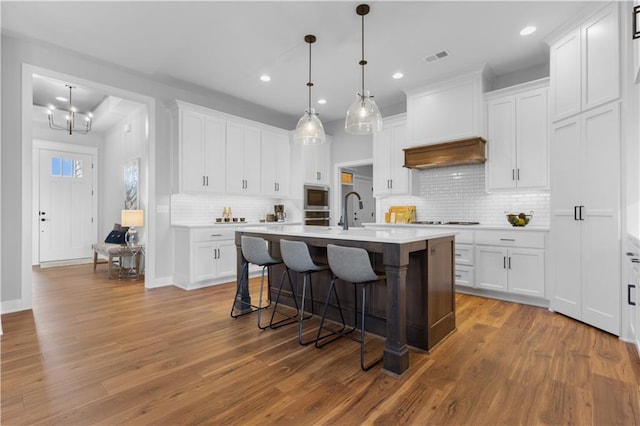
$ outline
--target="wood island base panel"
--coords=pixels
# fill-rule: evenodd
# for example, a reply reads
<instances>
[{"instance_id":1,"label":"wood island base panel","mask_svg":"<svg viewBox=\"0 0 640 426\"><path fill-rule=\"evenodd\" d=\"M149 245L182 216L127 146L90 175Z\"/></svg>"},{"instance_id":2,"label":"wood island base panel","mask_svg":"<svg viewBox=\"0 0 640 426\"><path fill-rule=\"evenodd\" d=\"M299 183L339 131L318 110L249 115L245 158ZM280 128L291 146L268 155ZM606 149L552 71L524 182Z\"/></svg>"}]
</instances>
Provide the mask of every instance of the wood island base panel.
<instances>
[{"instance_id":1,"label":"wood island base panel","mask_svg":"<svg viewBox=\"0 0 640 426\"><path fill-rule=\"evenodd\" d=\"M386 338L384 353L383 370L395 376L401 376L409 367L409 346L427 352L455 330L454 257L454 234L449 230L436 231L432 230L358 228L344 231L340 228L322 227L289 226L278 228L254 227L245 228L236 232L237 259L238 277L246 261L242 255L241 244L242 235L262 237L269 242L269 250L272 256L280 258L279 239L305 241L315 262L327 263L326 244L365 248L369 253L376 273L386 274L386 281L377 282L367 295L367 331ZM321 312L331 278L330 270L313 275L313 303L308 290L305 309L316 314ZM345 319L350 326L354 324L355 293L352 284L344 285L338 283L337 288ZM273 297L285 269L283 265L273 266L269 276ZM284 305L295 306L291 292L285 284L280 300ZM302 277L292 272L292 278L297 295L301 294ZM251 299L246 283L241 283L241 300L250 303ZM327 315L331 320L339 321L339 313L335 307L330 307Z\"/></svg>"}]
</instances>

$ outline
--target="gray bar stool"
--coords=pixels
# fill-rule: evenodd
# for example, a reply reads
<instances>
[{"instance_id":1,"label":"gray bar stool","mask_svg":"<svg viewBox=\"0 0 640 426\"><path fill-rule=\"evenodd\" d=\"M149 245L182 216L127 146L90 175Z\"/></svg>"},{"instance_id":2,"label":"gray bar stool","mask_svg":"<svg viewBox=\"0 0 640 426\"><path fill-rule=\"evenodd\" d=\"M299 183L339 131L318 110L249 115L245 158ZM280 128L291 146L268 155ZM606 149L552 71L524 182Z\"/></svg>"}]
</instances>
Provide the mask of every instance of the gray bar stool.
<instances>
[{"instance_id":1,"label":"gray bar stool","mask_svg":"<svg viewBox=\"0 0 640 426\"><path fill-rule=\"evenodd\" d=\"M382 360L382 356L365 365L364 360L365 336L366 286L387 278L383 275L377 275L372 268L368 252L360 248L338 246L330 244L326 246L329 265L334 277L331 282L317 335L315 346L319 348L337 339L331 340L320 346L319 341L332 335L337 335L341 337L346 337L360 343L360 365L362 370L366 371ZM327 328L324 324L328 305L332 290L338 302L338 307L342 315L335 287L337 279L354 284L354 293L357 294L357 285L362 285L361 306L361 335L359 339L350 334L357 328L358 317L357 304L357 296L354 300L355 304L354 311L355 315L354 322L354 327L344 331L345 325L343 320L343 327L340 331ZM330 332L321 338L321 333L323 329Z\"/></svg>"},{"instance_id":2,"label":"gray bar stool","mask_svg":"<svg viewBox=\"0 0 640 426\"><path fill-rule=\"evenodd\" d=\"M291 270L303 274L303 283L300 308L298 322L299 322L298 341L300 345L307 345L313 341L304 342L302 339L303 333L303 321L312 317L314 313L314 307L313 288L311 278L312 273L324 271L329 269L329 265L317 264L312 260L307 244L303 242L280 239L280 249L283 261L287 269L286 271L292 288L291 279L289 272ZM311 315L305 317L304 313L307 282L308 280L311 294ZM277 307L279 298L282 287L282 279L281 285L277 295L272 319Z\"/></svg>"},{"instance_id":3,"label":"gray bar stool","mask_svg":"<svg viewBox=\"0 0 640 426\"><path fill-rule=\"evenodd\" d=\"M267 309L271 304L270 289L270 280L267 278L267 285L269 302L266 306L262 306L265 271L271 266L284 263L281 260L275 259L268 253L266 242L263 238L257 237L252 237L243 235L241 238L241 247L242 253L247 262L244 266L240 277L237 281L237 287L230 315L233 318L258 311L258 327L265 330L268 326L261 326L261 314L263 309ZM259 301L257 306L243 300L241 295L243 279L246 279L248 288L248 270L249 262L262 267ZM243 305L249 308L248 312L243 312L238 314L234 314L237 304Z\"/></svg>"}]
</instances>

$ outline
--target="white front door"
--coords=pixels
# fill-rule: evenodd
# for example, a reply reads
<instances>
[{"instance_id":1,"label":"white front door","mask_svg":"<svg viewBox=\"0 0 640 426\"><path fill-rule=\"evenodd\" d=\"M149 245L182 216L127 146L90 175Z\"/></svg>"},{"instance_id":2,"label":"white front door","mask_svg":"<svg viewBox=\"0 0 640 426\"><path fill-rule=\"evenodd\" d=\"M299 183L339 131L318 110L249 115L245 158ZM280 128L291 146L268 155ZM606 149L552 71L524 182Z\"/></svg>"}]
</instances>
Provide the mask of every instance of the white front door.
<instances>
[{"instance_id":1,"label":"white front door","mask_svg":"<svg viewBox=\"0 0 640 426\"><path fill-rule=\"evenodd\" d=\"M57 261L91 257L93 240L92 233L93 210L92 206L93 186L92 159L91 155L62 151L41 149L39 158L40 168L39 205L38 213L39 227L39 262Z\"/></svg>"},{"instance_id":2,"label":"white front door","mask_svg":"<svg viewBox=\"0 0 640 426\"><path fill-rule=\"evenodd\" d=\"M373 183L371 178L356 176L353 179L354 184L352 189L360 194L363 204L363 209L359 209L359 203L357 197L350 197L352 205L350 209L349 226L361 227L363 223L370 223L375 222L374 212L375 210L375 200L373 196Z\"/></svg>"}]
</instances>

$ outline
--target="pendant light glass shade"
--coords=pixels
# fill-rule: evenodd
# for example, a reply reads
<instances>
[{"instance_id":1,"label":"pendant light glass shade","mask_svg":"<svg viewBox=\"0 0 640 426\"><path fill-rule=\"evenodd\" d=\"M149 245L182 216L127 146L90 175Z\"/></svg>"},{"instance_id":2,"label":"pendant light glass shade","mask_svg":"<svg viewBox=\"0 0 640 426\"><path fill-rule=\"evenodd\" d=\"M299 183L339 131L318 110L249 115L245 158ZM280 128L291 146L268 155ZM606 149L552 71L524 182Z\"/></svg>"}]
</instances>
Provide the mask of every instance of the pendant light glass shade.
<instances>
[{"instance_id":1,"label":"pendant light glass shade","mask_svg":"<svg viewBox=\"0 0 640 426\"><path fill-rule=\"evenodd\" d=\"M313 35L306 35L304 39L309 45L309 80L307 84L308 90L308 108L298 122L294 134L294 140L306 145L322 144L326 142L326 138L323 126L318 117L318 115L312 107L311 109L311 89L313 85L311 81L311 45L316 41L316 37Z\"/></svg>"},{"instance_id":2,"label":"pendant light glass shade","mask_svg":"<svg viewBox=\"0 0 640 426\"><path fill-rule=\"evenodd\" d=\"M321 144L326 142L326 138L323 126L313 108L306 112L300 119L297 124L294 136L294 140L301 142L306 145Z\"/></svg>"},{"instance_id":3,"label":"pendant light glass shade","mask_svg":"<svg viewBox=\"0 0 640 426\"><path fill-rule=\"evenodd\" d=\"M347 112L345 124L345 129L348 133L356 135L367 135L382 130L382 117L378 108L375 102L367 91L365 97L357 93L356 98L349 108Z\"/></svg>"},{"instance_id":4,"label":"pendant light glass shade","mask_svg":"<svg viewBox=\"0 0 640 426\"><path fill-rule=\"evenodd\" d=\"M362 17L362 57L359 63L361 67L361 91L356 95L356 99L351 105L347 112L345 122L345 132L356 135L367 135L382 130L382 116L373 98L368 91L365 91L365 66L367 62L364 58L364 16L368 14L370 9L367 4L362 4L356 7L356 14Z\"/></svg>"}]
</instances>

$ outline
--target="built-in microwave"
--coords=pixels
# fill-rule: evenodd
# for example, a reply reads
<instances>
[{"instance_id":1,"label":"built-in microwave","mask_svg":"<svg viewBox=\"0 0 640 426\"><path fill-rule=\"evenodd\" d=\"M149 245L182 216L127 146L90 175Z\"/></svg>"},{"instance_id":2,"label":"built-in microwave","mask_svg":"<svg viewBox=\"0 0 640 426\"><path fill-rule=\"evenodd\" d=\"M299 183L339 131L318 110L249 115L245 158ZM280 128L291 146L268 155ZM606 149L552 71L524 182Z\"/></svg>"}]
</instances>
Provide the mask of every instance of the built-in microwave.
<instances>
[{"instance_id":1,"label":"built-in microwave","mask_svg":"<svg viewBox=\"0 0 640 426\"><path fill-rule=\"evenodd\" d=\"M304 210L329 210L330 203L329 188L328 186L322 186L304 185Z\"/></svg>"}]
</instances>

